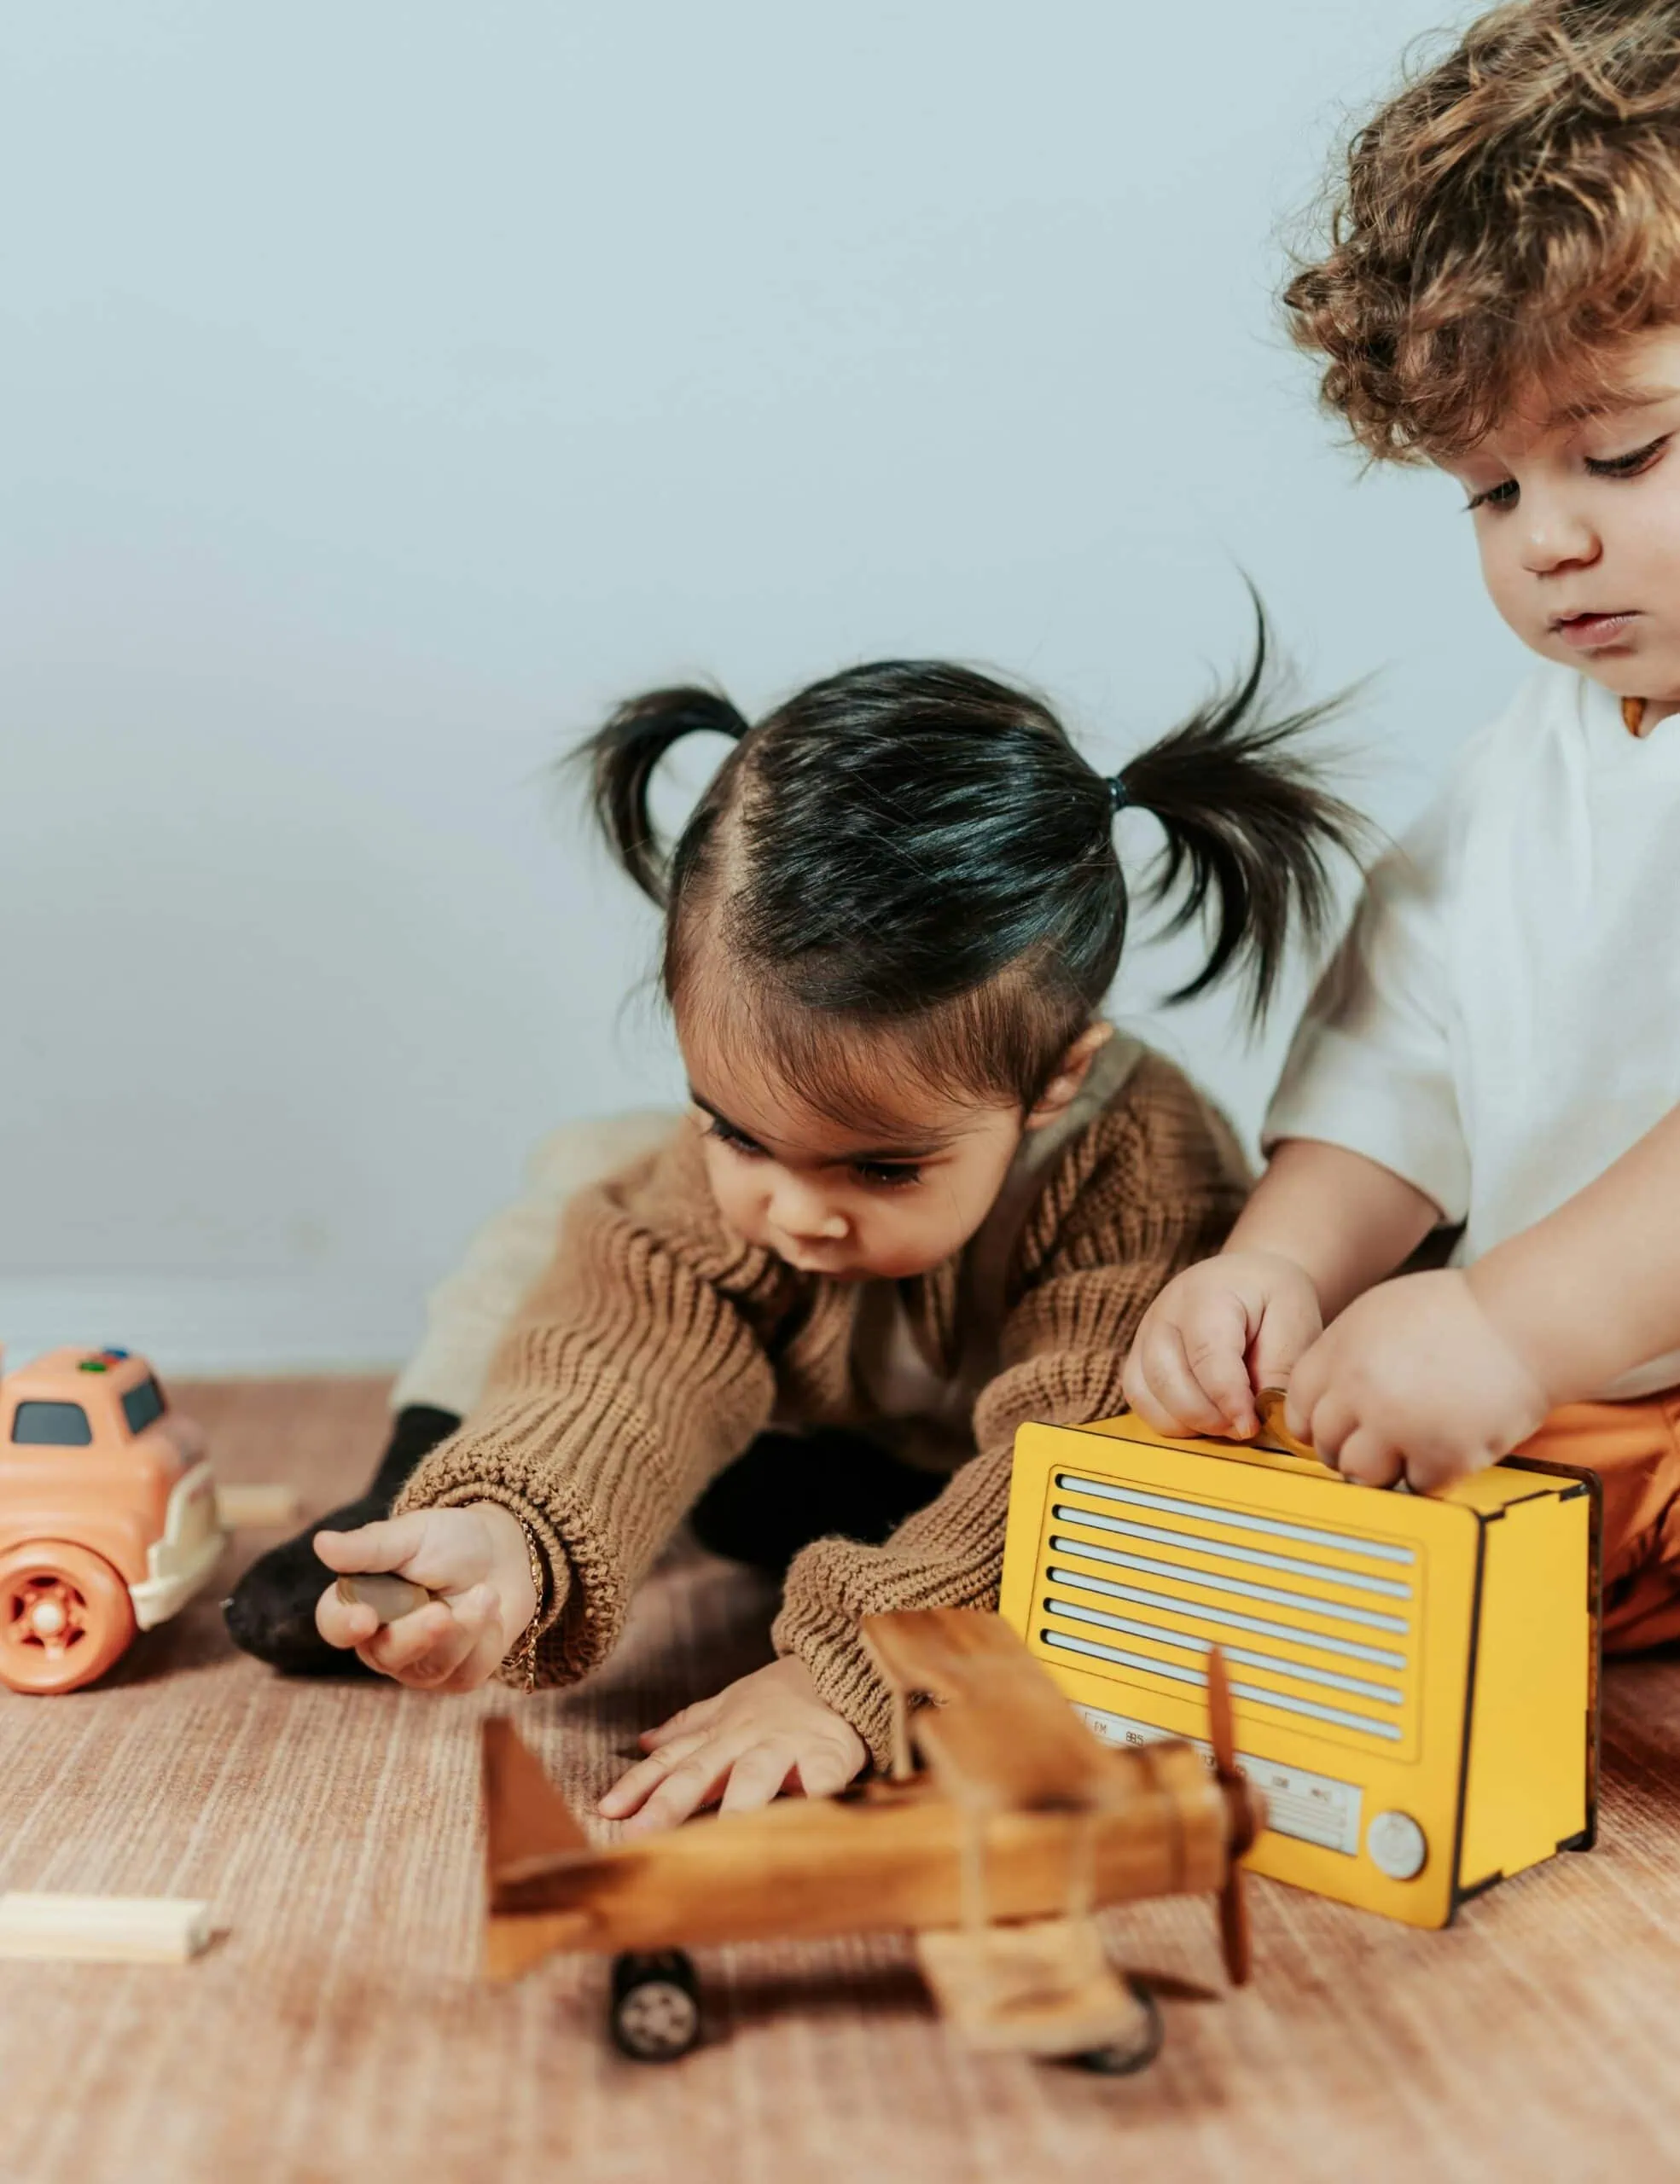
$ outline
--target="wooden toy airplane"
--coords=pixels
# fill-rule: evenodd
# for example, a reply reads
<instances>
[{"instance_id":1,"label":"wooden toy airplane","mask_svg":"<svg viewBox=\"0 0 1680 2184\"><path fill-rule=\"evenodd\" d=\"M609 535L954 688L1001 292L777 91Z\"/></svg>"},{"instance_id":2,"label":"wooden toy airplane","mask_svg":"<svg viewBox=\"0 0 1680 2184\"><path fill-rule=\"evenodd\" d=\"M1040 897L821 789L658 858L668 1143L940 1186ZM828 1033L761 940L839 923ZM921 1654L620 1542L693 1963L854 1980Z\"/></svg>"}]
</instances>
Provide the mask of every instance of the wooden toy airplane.
<instances>
[{"instance_id":1,"label":"wooden toy airplane","mask_svg":"<svg viewBox=\"0 0 1680 2184\"><path fill-rule=\"evenodd\" d=\"M863 1633L895 1697L893 1779L828 1800L788 1799L749 1815L700 1817L676 1831L596 1849L505 1716L483 1723L484 1787L488 1815L486 1974L511 1979L553 1951L614 1953L611 2028L620 2049L640 2060L673 2059L700 2036L699 1991L683 1946L908 1928L936 2003L971 2045L1077 2060L1113 2073L1142 2068L1159 2049L1162 2030L1153 1998L1111 1969L1091 1914L1109 1904L1171 1894L1218 1891L1224 1958L1235 1984L1247 1978L1250 1950L1239 1860L1264 1822L1264 1801L1236 1767L1226 1673L1217 1647L1207 1658L1212 1768L1183 1740L1115 1750L1095 1738L1006 1624L987 1612L937 1609L869 1617ZM912 1739L926 1765L913 1770Z\"/></svg>"}]
</instances>

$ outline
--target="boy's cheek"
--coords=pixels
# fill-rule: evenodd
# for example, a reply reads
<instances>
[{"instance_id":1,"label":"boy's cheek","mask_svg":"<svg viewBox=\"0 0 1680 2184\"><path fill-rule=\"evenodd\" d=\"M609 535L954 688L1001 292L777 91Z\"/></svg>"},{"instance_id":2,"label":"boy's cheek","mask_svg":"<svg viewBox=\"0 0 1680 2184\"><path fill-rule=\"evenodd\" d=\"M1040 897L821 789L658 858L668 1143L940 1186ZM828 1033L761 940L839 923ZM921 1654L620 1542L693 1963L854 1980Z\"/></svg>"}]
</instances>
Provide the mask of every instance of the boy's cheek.
<instances>
[{"instance_id":1,"label":"boy's cheek","mask_svg":"<svg viewBox=\"0 0 1680 2184\"><path fill-rule=\"evenodd\" d=\"M1484 584L1492 603L1504 622L1523 642L1552 658L1561 648L1550 636L1547 618L1541 614L1533 578L1520 566L1508 539L1483 529L1478 534L1478 548Z\"/></svg>"}]
</instances>

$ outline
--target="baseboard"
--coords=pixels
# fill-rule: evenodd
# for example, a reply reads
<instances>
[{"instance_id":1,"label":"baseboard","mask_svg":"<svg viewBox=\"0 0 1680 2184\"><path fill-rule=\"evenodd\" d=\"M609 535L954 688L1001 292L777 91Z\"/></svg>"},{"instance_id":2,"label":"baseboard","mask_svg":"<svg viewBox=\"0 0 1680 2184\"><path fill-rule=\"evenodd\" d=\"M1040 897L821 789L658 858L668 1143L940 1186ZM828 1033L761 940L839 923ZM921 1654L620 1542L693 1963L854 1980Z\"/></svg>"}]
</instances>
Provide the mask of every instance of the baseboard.
<instances>
[{"instance_id":1,"label":"baseboard","mask_svg":"<svg viewBox=\"0 0 1680 2184\"><path fill-rule=\"evenodd\" d=\"M142 1352L166 1375L393 1371L418 1343L424 1325L421 1287L404 1297L389 1274L355 1282L302 1275L237 1275L226 1277L50 1276L0 1278L0 1342L9 1367L61 1345L114 1345Z\"/></svg>"}]
</instances>

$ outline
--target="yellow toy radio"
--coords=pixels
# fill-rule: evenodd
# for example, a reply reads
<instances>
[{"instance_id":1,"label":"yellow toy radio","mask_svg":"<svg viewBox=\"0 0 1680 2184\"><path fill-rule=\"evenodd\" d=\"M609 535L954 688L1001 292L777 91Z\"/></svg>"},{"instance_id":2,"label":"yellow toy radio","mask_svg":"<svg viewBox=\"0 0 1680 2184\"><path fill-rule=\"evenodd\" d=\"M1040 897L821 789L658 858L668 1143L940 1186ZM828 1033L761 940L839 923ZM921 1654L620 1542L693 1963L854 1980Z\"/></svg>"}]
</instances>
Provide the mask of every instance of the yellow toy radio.
<instances>
[{"instance_id":1,"label":"yellow toy radio","mask_svg":"<svg viewBox=\"0 0 1680 2184\"><path fill-rule=\"evenodd\" d=\"M1247 1859L1253 1870L1421 1926L1444 1926L1468 1897L1561 1850L1591 1846L1596 1803L1599 1496L1595 1477L1513 1458L1430 1497L1347 1484L1270 1422L1259 1444L1166 1438L1131 1414L1081 1427L1025 1425L1016 1440L1000 1610L1101 1736L1123 1745L1195 1734L1206 1721L1205 1656L1217 1642L1229 1664L1241 1762L1268 1801L1270 1821Z\"/></svg>"}]
</instances>

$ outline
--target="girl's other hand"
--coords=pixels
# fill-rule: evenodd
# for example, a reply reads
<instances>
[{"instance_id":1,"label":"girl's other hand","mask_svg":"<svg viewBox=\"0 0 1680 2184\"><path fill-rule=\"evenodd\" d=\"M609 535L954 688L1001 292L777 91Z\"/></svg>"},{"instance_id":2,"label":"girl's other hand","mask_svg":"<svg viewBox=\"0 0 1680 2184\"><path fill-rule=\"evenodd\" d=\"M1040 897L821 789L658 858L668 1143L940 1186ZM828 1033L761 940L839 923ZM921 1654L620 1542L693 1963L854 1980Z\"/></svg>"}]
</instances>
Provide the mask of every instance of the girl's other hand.
<instances>
[{"instance_id":1,"label":"girl's other hand","mask_svg":"<svg viewBox=\"0 0 1680 2184\"><path fill-rule=\"evenodd\" d=\"M629 1769L600 1801L599 1811L608 1819L629 1819L629 1833L647 1833L676 1825L705 1805L720 1802L724 1812L762 1808L786 1791L815 1797L838 1794L866 1764L869 1751L855 1729L820 1699L809 1672L797 1658L787 1657L736 1681L719 1694L684 1709L638 1740L648 1756Z\"/></svg>"},{"instance_id":2,"label":"girl's other hand","mask_svg":"<svg viewBox=\"0 0 1680 2184\"><path fill-rule=\"evenodd\" d=\"M1250 1438L1259 1431L1256 1391L1289 1385L1292 1368L1322 1333L1318 1292L1303 1268L1281 1253L1235 1250L1185 1269L1162 1290L1141 1321L1126 1362L1123 1385L1127 1404L1157 1430L1171 1434L1211 1434Z\"/></svg>"},{"instance_id":3,"label":"girl's other hand","mask_svg":"<svg viewBox=\"0 0 1680 2184\"><path fill-rule=\"evenodd\" d=\"M316 1627L329 1645L355 1652L368 1667L413 1687L453 1692L471 1690L491 1678L538 1610L523 1529L510 1512L498 1504L484 1502L461 1507L417 1510L347 1532L323 1531L315 1535L314 1551L328 1569L344 1574L394 1572L435 1594L434 1600L382 1627L370 1606L346 1603L329 1585L316 1606Z\"/></svg>"},{"instance_id":4,"label":"girl's other hand","mask_svg":"<svg viewBox=\"0 0 1680 2184\"><path fill-rule=\"evenodd\" d=\"M1290 1381L1287 1417L1289 1428L1349 1478L1382 1487L1402 1480L1420 1491L1432 1491L1503 1458L1539 1427L1549 1407L1546 1387L1479 1303L1471 1277L1456 1269L1398 1277L1369 1291L1349 1306L1301 1359Z\"/></svg>"}]
</instances>

